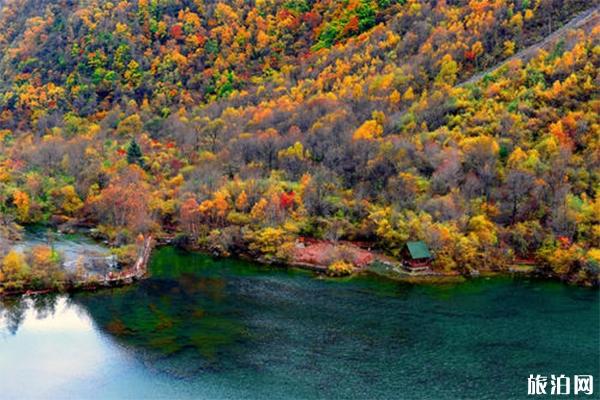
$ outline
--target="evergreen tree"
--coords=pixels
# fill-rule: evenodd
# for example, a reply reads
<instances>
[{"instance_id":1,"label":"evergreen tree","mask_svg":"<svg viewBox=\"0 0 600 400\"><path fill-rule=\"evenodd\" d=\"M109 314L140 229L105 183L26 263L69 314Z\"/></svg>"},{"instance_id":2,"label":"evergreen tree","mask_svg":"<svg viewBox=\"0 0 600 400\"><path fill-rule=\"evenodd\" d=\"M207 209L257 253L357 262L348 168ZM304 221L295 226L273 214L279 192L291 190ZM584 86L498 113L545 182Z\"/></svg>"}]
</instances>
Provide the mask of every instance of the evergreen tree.
<instances>
[{"instance_id":1,"label":"evergreen tree","mask_svg":"<svg viewBox=\"0 0 600 400\"><path fill-rule=\"evenodd\" d=\"M127 151L127 160L129 164L136 164L143 168L145 167L144 159L143 161L142 157L143 155L140 147L136 141L132 139L128 146Z\"/></svg>"}]
</instances>

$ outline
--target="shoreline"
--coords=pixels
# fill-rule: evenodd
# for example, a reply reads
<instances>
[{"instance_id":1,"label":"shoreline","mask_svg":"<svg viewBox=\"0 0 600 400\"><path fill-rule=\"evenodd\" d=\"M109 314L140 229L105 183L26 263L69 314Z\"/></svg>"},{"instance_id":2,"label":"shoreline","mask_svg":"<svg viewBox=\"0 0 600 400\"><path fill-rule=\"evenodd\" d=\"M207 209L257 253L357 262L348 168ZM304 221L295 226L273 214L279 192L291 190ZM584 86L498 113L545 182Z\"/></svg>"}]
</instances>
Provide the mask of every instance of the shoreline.
<instances>
[{"instance_id":1,"label":"shoreline","mask_svg":"<svg viewBox=\"0 0 600 400\"><path fill-rule=\"evenodd\" d=\"M564 284L588 288L597 290L600 286L600 282L593 282L587 281L583 282L574 280L572 276L559 276L548 271L540 268L538 264L529 262L525 263L517 259L505 269L499 270L477 270L470 274L466 274L455 271L437 271L429 269L425 272L409 272L404 269L398 270L401 261L371 250L362 250L372 254L372 261L382 261L390 267L396 264L394 273L383 273L376 271L369 265L357 266L352 273L339 276L328 273L328 264L322 264L293 260L268 259L263 256L257 256L248 251L242 251L235 254L224 256L216 254L209 249L198 245L191 245L179 246L174 243L172 237L157 238L157 247L173 246L187 252L203 254L219 258L237 258L275 267L288 268L296 268L312 272L321 276L336 278L345 278L367 273L397 282L402 282L416 284L432 284L461 283L473 278L510 277L522 277L556 281ZM351 245L360 248L351 242L339 242L343 246Z\"/></svg>"},{"instance_id":2,"label":"shoreline","mask_svg":"<svg viewBox=\"0 0 600 400\"><path fill-rule=\"evenodd\" d=\"M144 244L140 253L134 264L114 276L110 273L102 279L92 279L76 282L69 281L63 282L64 286L59 288L30 289L26 288L16 291L0 291L0 299L22 295L30 295L56 293L70 293L84 291L95 291L104 289L128 286L146 278L148 274L148 265L152 252L156 248L171 246L183 251L202 254L220 258L237 258L278 268L296 268L314 273L320 276L335 278L345 278L365 274L373 275L393 281L414 284L442 284L463 283L472 278L484 278L508 276L513 277L517 276L552 280L583 287L594 288L599 286L592 284L583 284L540 271L535 264L524 266L518 263L511 265L508 269L496 271L480 270L475 274L465 275L456 271L450 272L433 271L429 269L425 272L412 273L401 268L399 260L393 260L397 265L390 264L391 258L381 254L368 250L373 256L372 261L386 260L387 271L376 271L370 264L357 267L352 273L336 276L328 273L328 265L294 260L273 260L267 259L263 256L255 256L248 252L241 252L227 256L217 255L202 247L190 245L182 247L174 244L171 237L159 237L155 239L150 236L144 239Z\"/></svg>"},{"instance_id":3,"label":"shoreline","mask_svg":"<svg viewBox=\"0 0 600 400\"><path fill-rule=\"evenodd\" d=\"M157 248L171 246L185 252L201 254L221 259L235 258L276 268L295 268L306 271L312 272L321 277L334 278L347 278L363 274L367 274L398 282L417 284L433 284L462 283L474 278L483 278L501 276L517 276L546 279L568 283L564 280L554 276L543 274L532 265L525 269L517 268L518 264L512 265L509 269L500 271L480 271L475 275L466 275L455 271L449 272L435 271L430 269L426 272L411 273L404 270L396 270L392 273L384 273L376 271L369 265L356 268L352 273L341 275L333 275L328 272L328 265L292 260L273 260L267 259L262 256L255 256L248 252L241 252L227 256L216 255L208 249L198 246L178 246L168 240L157 239ZM387 256L376 254L373 261L381 261L380 257L390 260ZM399 260L394 261L399 264ZM587 287L583 285L578 286Z\"/></svg>"},{"instance_id":4,"label":"shoreline","mask_svg":"<svg viewBox=\"0 0 600 400\"><path fill-rule=\"evenodd\" d=\"M25 287L19 290L11 291L0 290L0 298L11 297L22 295L29 295L55 293L66 293L82 291L94 291L106 288L112 288L130 285L137 281L144 279L147 274L147 267L155 244L152 236L145 238L138 256L132 266L125 267L118 273L113 274L112 272L100 278L96 277L80 281L74 281L68 280L58 283L57 287L49 288L34 289ZM1 283L0 289L3 289Z\"/></svg>"}]
</instances>

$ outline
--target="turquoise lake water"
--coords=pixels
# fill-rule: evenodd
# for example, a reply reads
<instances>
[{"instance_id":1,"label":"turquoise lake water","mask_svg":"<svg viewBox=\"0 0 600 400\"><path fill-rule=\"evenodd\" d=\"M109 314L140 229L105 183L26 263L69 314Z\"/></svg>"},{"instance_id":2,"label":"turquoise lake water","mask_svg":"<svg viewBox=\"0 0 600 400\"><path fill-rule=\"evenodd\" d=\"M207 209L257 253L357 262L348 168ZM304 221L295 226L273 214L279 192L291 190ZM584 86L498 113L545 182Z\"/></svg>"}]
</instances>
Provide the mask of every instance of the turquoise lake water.
<instances>
[{"instance_id":1,"label":"turquoise lake water","mask_svg":"<svg viewBox=\"0 0 600 400\"><path fill-rule=\"evenodd\" d=\"M88 293L5 300L0 305L0 399L153 399L492 399L535 398L527 395L527 377L531 374L595 375L595 396L599 393L600 365L600 292L551 282L508 278L480 279L452 285L409 285L369 276L346 279L324 279L304 271L273 268L234 260L215 260L206 256L178 252L171 248L163 248L153 253L150 278L131 287Z\"/></svg>"}]
</instances>

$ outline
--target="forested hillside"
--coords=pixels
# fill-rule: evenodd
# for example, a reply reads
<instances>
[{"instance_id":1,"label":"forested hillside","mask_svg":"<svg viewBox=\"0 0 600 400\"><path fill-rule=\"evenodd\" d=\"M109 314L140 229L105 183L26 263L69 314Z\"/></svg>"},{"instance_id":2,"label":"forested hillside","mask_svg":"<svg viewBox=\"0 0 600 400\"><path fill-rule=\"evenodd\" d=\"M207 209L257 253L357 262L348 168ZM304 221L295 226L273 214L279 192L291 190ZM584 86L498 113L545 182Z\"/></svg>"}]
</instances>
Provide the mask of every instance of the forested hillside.
<instances>
[{"instance_id":1,"label":"forested hillside","mask_svg":"<svg viewBox=\"0 0 600 400\"><path fill-rule=\"evenodd\" d=\"M178 241L226 255L244 252L285 263L296 237L362 241L396 258L406 240L425 240L435 254L434 269L466 272L481 269L503 269L521 259L533 261L554 274L577 281L597 282L600 262L600 148L599 102L600 26L597 18L565 34L526 62L516 60L471 85L457 85L549 35L578 14L591 8L594 2L573 0L460 1L330 0L185 1L181 0L93 1L5 0L0 13L0 212L5 223L91 224L112 241L127 246L140 233L177 236Z\"/></svg>"}]
</instances>

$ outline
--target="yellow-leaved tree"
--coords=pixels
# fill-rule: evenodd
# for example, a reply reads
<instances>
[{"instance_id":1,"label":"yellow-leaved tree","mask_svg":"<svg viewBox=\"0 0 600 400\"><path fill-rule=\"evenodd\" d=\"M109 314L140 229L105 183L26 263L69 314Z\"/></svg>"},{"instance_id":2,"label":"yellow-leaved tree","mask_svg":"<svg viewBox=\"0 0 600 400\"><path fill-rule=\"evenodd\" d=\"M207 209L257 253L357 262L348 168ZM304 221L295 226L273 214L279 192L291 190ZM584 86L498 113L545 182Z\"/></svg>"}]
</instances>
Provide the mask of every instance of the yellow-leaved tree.
<instances>
[{"instance_id":1,"label":"yellow-leaved tree","mask_svg":"<svg viewBox=\"0 0 600 400\"><path fill-rule=\"evenodd\" d=\"M30 269L25 260L24 256L20 253L14 250L12 250L3 258L0 270L0 281L6 289L21 290L27 282L30 273Z\"/></svg>"},{"instance_id":2,"label":"yellow-leaved tree","mask_svg":"<svg viewBox=\"0 0 600 400\"><path fill-rule=\"evenodd\" d=\"M16 208L17 214L17 218L19 222L28 222L29 217L30 205L30 199L28 194L22 191L18 190L13 193L13 202Z\"/></svg>"},{"instance_id":3,"label":"yellow-leaved tree","mask_svg":"<svg viewBox=\"0 0 600 400\"><path fill-rule=\"evenodd\" d=\"M379 122L374 119L365 121L354 133L352 138L355 140L368 140L381 137L383 133L383 127Z\"/></svg>"}]
</instances>

